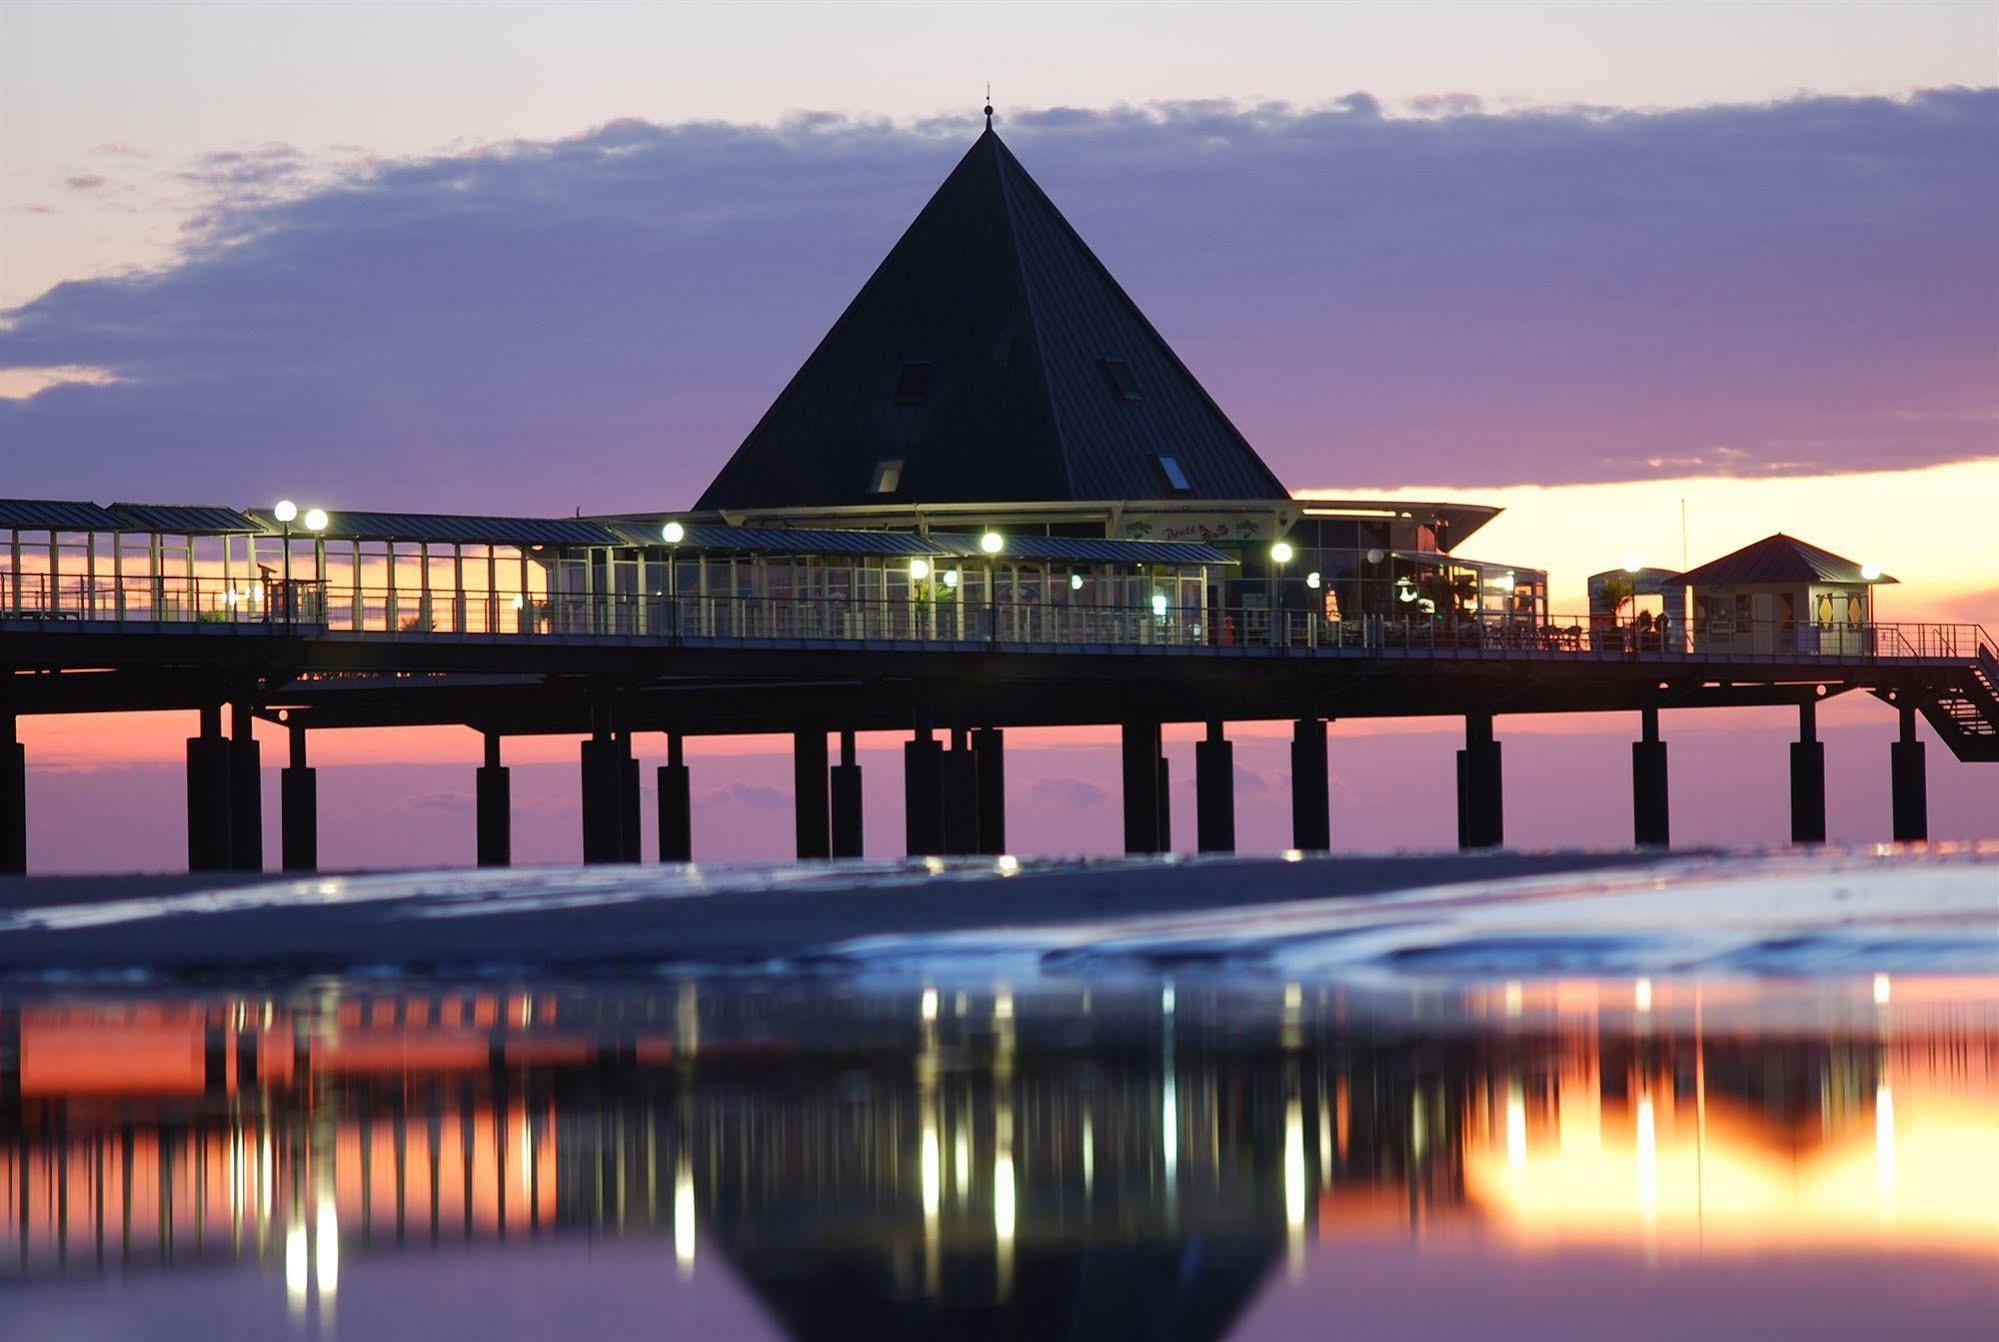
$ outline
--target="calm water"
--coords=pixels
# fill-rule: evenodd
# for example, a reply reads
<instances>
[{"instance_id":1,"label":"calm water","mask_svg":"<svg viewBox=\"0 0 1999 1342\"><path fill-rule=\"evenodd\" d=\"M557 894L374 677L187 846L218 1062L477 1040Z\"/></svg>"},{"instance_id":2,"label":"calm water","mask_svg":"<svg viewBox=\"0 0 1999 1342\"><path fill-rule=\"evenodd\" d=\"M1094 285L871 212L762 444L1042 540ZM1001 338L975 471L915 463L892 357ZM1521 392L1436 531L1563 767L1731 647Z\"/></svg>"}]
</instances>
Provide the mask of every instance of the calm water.
<instances>
[{"instance_id":1,"label":"calm water","mask_svg":"<svg viewBox=\"0 0 1999 1342\"><path fill-rule=\"evenodd\" d=\"M1243 973L1160 972L1001 981L976 960L951 972L661 978L633 984L318 982L259 991L22 990L0 998L0 1334L10 1339L247 1337L1284 1339L1310 1337L1992 1337L1999 1328L1999 976L1830 971L1803 978L1549 975L1369 989Z\"/></svg>"}]
</instances>

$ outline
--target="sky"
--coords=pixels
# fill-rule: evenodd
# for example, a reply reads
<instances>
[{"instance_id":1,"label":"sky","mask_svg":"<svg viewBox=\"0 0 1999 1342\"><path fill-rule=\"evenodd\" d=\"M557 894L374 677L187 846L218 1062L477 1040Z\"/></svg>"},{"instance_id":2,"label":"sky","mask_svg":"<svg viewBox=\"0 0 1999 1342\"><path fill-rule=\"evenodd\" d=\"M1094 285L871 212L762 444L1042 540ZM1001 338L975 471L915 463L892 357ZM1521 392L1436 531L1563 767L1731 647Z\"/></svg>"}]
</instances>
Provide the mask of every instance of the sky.
<instances>
[{"instance_id":1,"label":"sky","mask_svg":"<svg viewBox=\"0 0 1999 1342\"><path fill-rule=\"evenodd\" d=\"M1999 7L1984 5L925 5L9 5L0 8L0 495L263 504L283 494L338 506L505 512L669 509L692 500L971 141L989 80L1005 139L1283 479L1299 491L1384 492L1505 504L1468 553L1552 570L1556 604L1579 602L1584 576L1634 553L1671 565L1705 558L1780 528L1880 565L1904 581L1883 600L1893 617L1998 621L1999 417ZM30 724L30 753L65 776L171 758L184 724ZM455 768L455 746L416 752L375 739L343 768ZM42 811L43 848L91 857L87 813ZM765 834L743 793L705 795L718 832ZM1557 772L1532 785L1556 813L1589 814ZM1384 821L1384 841L1422 843L1432 826ZM1054 813L1024 834L1082 844Z\"/></svg>"}]
</instances>

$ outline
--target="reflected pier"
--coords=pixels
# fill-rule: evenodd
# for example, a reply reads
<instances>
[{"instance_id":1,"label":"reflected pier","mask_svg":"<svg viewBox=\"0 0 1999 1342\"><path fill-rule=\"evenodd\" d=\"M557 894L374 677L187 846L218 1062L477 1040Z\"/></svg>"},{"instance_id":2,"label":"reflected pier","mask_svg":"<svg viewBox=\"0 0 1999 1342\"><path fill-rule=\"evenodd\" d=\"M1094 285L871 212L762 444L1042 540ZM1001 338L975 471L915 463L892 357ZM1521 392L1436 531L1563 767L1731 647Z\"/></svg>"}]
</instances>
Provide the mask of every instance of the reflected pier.
<instances>
[{"instance_id":1,"label":"reflected pier","mask_svg":"<svg viewBox=\"0 0 1999 1342\"><path fill-rule=\"evenodd\" d=\"M299 1304L329 1303L357 1263L420 1246L617 1237L659 1241L685 1272L713 1253L793 1338L838 1335L839 1320L873 1319L875 1336L1008 1335L1028 1325L1158 1338L1229 1337L1260 1293L1327 1269L1333 1249L1484 1238L1539 1252L1577 1244L1693 1255L1767 1250L1999 1255L1999 1191L1986 1156L1999 1129L1999 993L1989 981L1885 982L1809 1007L1827 1029L1758 1029L1753 989L1646 981L1520 983L1448 993L1417 1021L1340 992L1290 985L1268 1001L1170 981L1154 994L925 986L891 993L823 992L776 984L400 992L338 989L180 1000L14 999L0 1013L1 1280L54 1282L236 1263Z\"/></svg>"}]
</instances>

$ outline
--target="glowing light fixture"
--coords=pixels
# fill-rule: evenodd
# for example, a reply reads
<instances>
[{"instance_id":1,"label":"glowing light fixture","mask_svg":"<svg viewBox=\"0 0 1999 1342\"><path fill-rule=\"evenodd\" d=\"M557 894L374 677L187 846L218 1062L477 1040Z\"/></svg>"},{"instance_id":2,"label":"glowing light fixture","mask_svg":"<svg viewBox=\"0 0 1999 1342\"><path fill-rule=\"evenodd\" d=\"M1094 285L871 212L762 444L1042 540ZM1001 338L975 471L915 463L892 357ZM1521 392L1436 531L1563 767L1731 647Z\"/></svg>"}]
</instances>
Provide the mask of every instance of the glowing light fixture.
<instances>
[{"instance_id":1,"label":"glowing light fixture","mask_svg":"<svg viewBox=\"0 0 1999 1342\"><path fill-rule=\"evenodd\" d=\"M1634 574L1640 571L1644 566L1643 557L1634 553L1626 555L1623 565L1625 572Z\"/></svg>"},{"instance_id":2,"label":"glowing light fixture","mask_svg":"<svg viewBox=\"0 0 1999 1342\"><path fill-rule=\"evenodd\" d=\"M924 558L915 558L910 561L909 568L909 574L912 580L921 581L929 577L931 572L931 565Z\"/></svg>"},{"instance_id":3,"label":"glowing light fixture","mask_svg":"<svg viewBox=\"0 0 1999 1342\"><path fill-rule=\"evenodd\" d=\"M1871 562L1861 565L1861 575L1864 580L1871 582L1880 579L1882 571L1879 565Z\"/></svg>"},{"instance_id":4,"label":"glowing light fixture","mask_svg":"<svg viewBox=\"0 0 1999 1342\"><path fill-rule=\"evenodd\" d=\"M1305 581L1308 588L1318 590L1322 584L1322 576L1320 572L1315 570L1307 574Z\"/></svg>"},{"instance_id":5,"label":"glowing light fixture","mask_svg":"<svg viewBox=\"0 0 1999 1342\"><path fill-rule=\"evenodd\" d=\"M999 532L989 530L982 535L979 542L981 550L988 555L995 555L1001 552L1005 541Z\"/></svg>"},{"instance_id":6,"label":"glowing light fixture","mask_svg":"<svg viewBox=\"0 0 1999 1342\"><path fill-rule=\"evenodd\" d=\"M279 500L273 510L273 516L281 523L289 523L297 517L298 513L297 505L292 500Z\"/></svg>"},{"instance_id":7,"label":"glowing light fixture","mask_svg":"<svg viewBox=\"0 0 1999 1342\"><path fill-rule=\"evenodd\" d=\"M304 525L307 530L315 533L322 532L328 527L330 520L326 510L318 508L314 508L307 511L304 516Z\"/></svg>"},{"instance_id":8,"label":"glowing light fixture","mask_svg":"<svg viewBox=\"0 0 1999 1342\"><path fill-rule=\"evenodd\" d=\"M1151 598L1151 604L1154 615L1162 619L1166 616L1168 605L1168 599L1164 593L1154 593Z\"/></svg>"},{"instance_id":9,"label":"glowing light fixture","mask_svg":"<svg viewBox=\"0 0 1999 1342\"><path fill-rule=\"evenodd\" d=\"M960 581L960 575L957 570L945 571L941 578L946 588L956 589Z\"/></svg>"},{"instance_id":10,"label":"glowing light fixture","mask_svg":"<svg viewBox=\"0 0 1999 1342\"><path fill-rule=\"evenodd\" d=\"M685 528L679 521L669 521L661 527L662 538L668 545L677 545L685 539Z\"/></svg>"},{"instance_id":11,"label":"glowing light fixture","mask_svg":"<svg viewBox=\"0 0 1999 1342\"><path fill-rule=\"evenodd\" d=\"M1079 591L1083 586L1084 579L1080 573L1071 573L1069 576L1069 586L1072 591Z\"/></svg>"},{"instance_id":12,"label":"glowing light fixture","mask_svg":"<svg viewBox=\"0 0 1999 1342\"><path fill-rule=\"evenodd\" d=\"M1290 562L1295 556L1295 549L1287 541L1278 541L1272 545L1270 552L1271 559L1278 564L1284 564Z\"/></svg>"}]
</instances>

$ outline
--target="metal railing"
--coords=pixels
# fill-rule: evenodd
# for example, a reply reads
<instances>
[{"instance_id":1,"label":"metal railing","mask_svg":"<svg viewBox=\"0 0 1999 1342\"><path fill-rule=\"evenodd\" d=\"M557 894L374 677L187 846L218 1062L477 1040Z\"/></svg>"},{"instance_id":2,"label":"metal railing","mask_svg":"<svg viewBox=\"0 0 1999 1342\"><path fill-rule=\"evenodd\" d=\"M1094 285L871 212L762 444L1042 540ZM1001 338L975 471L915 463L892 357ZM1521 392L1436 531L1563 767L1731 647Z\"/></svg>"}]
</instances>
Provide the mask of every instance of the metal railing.
<instances>
[{"instance_id":1,"label":"metal railing","mask_svg":"<svg viewBox=\"0 0 1999 1342\"><path fill-rule=\"evenodd\" d=\"M0 570L0 622L26 622L65 626L108 624L256 626L278 630L323 628L327 622L326 583L314 579L178 577L90 578L78 575L14 574Z\"/></svg>"},{"instance_id":2,"label":"metal railing","mask_svg":"<svg viewBox=\"0 0 1999 1342\"><path fill-rule=\"evenodd\" d=\"M1910 659L1973 662L1996 642L1979 624L1728 621L1697 625L1655 617L1554 616L1540 622L1491 616L1373 615L1331 620L1316 610L961 601L920 598L864 599L835 594L790 597L434 591L338 585L312 579L100 578L24 574L18 588L0 572L0 621L52 622L70 626L223 624L392 639L449 636L804 645L859 643L953 647L1106 648L1234 654L1305 654L1478 659L1796 661Z\"/></svg>"}]
</instances>

